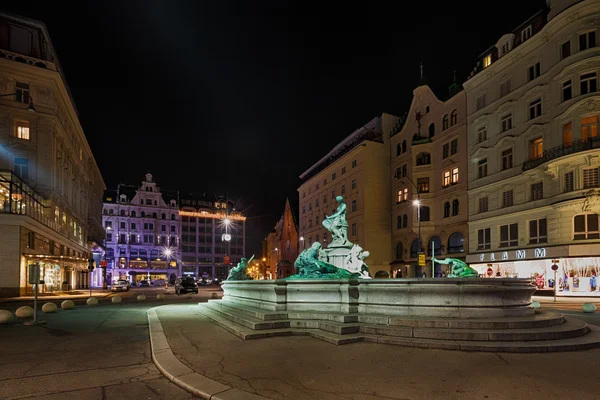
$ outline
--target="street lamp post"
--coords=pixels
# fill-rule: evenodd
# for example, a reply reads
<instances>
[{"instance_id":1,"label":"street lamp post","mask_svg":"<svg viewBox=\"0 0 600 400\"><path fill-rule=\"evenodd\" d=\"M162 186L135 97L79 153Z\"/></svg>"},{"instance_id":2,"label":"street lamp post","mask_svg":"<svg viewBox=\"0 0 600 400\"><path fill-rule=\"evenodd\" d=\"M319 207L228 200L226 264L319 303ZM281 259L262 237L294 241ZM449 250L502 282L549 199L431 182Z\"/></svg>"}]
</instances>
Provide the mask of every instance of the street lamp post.
<instances>
[{"instance_id":1,"label":"street lamp post","mask_svg":"<svg viewBox=\"0 0 600 400\"><path fill-rule=\"evenodd\" d=\"M28 107L28 111L32 112L36 112L36 110L33 103L33 100L30 95L27 94L28 103L29 103ZM24 94L20 93L14 92L16 93L2 94L1 93L0 97L15 96L22 95Z\"/></svg>"},{"instance_id":2,"label":"street lamp post","mask_svg":"<svg viewBox=\"0 0 600 400\"><path fill-rule=\"evenodd\" d=\"M417 199L413 201L413 205L417 207L417 216L418 236L419 250L417 256L417 257L421 254L423 253L423 249L422 242L420 224L421 220L420 211L421 206L419 189L412 179L407 176L403 177L406 178L414 187L417 193ZM419 263L417 259L417 261L417 266Z\"/></svg>"}]
</instances>

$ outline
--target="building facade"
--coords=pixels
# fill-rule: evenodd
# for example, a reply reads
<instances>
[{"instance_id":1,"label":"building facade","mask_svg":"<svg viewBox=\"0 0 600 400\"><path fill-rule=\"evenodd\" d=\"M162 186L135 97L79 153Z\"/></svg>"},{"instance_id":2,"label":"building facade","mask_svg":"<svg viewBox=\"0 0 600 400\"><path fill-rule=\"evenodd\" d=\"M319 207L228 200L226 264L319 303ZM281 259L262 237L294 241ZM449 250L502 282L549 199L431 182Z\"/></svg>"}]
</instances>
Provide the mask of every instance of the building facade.
<instances>
[{"instance_id":1,"label":"building facade","mask_svg":"<svg viewBox=\"0 0 600 400\"><path fill-rule=\"evenodd\" d=\"M299 237L296 211L289 199L286 199L284 210L279 220L273 229L262 242L262 259L266 267L265 279L282 279L295 274L295 269L294 264L298 256L300 247L304 239Z\"/></svg>"},{"instance_id":2,"label":"building facade","mask_svg":"<svg viewBox=\"0 0 600 400\"><path fill-rule=\"evenodd\" d=\"M111 283L122 278L136 285L142 280L148 280L163 286L167 281L173 283L181 273L179 201L177 192L163 191L158 187L152 175L148 172L140 186L119 185L116 191L105 191L102 217L103 225L106 230L106 240L107 282Z\"/></svg>"},{"instance_id":3,"label":"building facade","mask_svg":"<svg viewBox=\"0 0 600 400\"><path fill-rule=\"evenodd\" d=\"M600 71L600 52L598 32L600 25L600 1L549 0L547 9L535 15L512 32L505 35L488 51L483 54L476 69L464 84L467 95L469 158L469 254L467 259L479 272L497 276L536 277L539 288L558 289L559 294L597 294L596 277L600 272L600 238L598 216L600 212L600 139L598 135L598 121L600 117L600 97L598 91L598 75ZM551 268L555 263L558 268L556 278Z\"/></svg>"},{"instance_id":4,"label":"building facade","mask_svg":"<svg viewBox=\"0 0 600 400\"><path fill-rule=\"evenodd\" d=\"M276 229L272 229L266 237L262 242L262 260L266 267L266 271L265 276L266 279L277 279L277 269L279 261L279 250Z\"/></svg>"},{"instance_id":5,"label":"building facade","mask_svg":"<svg viewBox=\"0 0 600 400\"><path fill-rule=\"evenodd\" d=\"M467 159L466 94L454 84L450 88L450 98L445 101L439 100L423 80L413 93L413 100L403 125L390 139L391 177L391 194L389 198L391 205L393 262L391 273L393 277L438 276L447 272L447 266L436 263L434 272L431 261L432 254L439 259L448 257L465 259L468 236L467 187ZM418 266L418 255L421 251L427 260L424 266Z\"/></svg>"},{"instance_id":6,"label":"building facade","mask_svg":"<svg viewBox=\"0 0 600 400\"><path fill-rule=\"evenodd\" d=\"M210 199L205 196L188 196L182 196L179 213L181 222L181 250L182 274L200 278L225 280L230 268L236 265L245 253L246 218L241 212L236 211L233 203L224 198Z\"/></svg>"},{"instance_id":7,"label":"building facade","mask_svg":"<svg viewBox=\"0 0 600 400\"><path fill-rule=\"evenodd\" d=\"M102 254L103 229L101 224L102 194L105 188L104 183L79 121L78 114L47 30L43 23L0 13L0 239L0 297L18 296L33 293L29 282L30 267L40 269L40 277L43 282L38 288L43 292L56 292L89 287L88 261L97 249L95 258L98 262Z\"/></svg>"},{"instance_id":8,"label":"building facade","mask_svg":"<svg viewBox=\"0 0 600 400\"><path fill-rule=\"evenodd\" d=\"M397 125L399 118L388 114L373 119L347 137L300 176L302 182L299 188L299 234L304 240L300 251L318 241L326 248L331 238L328 231L321 224L326 215L331 215L337 209L336 196L342 196L347 206L348 240L361 246L371 254L366 260L373 276L388 276L392 259L391 243L390 204L390 138L393 128Z\"/></svg>"}]
</instances>

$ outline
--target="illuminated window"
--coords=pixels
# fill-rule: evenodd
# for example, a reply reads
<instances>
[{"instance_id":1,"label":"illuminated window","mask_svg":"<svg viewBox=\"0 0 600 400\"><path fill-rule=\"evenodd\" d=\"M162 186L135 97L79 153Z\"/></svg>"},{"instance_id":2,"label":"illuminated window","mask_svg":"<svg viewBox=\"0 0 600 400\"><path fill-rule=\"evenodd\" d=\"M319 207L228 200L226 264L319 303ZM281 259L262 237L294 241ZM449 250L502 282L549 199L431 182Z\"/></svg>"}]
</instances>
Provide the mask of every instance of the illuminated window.
<instances>
[{"instance_id":1,"label":"illuminated window","mask_svg":"<svg viewBox=\"0 0 600 400\"><path fill-rule=\"evenodd\" d=\"M490 65L491 65L492 61L491 54L489 54L483 58L483 67L486 68Z\"/></svg>"},{"instance_id":2,"label":"illuminated window","mask_svg":"<svg viewBox=\"0 0 600 400\"><path fill-rule=\"evenodd\" d=\"M598 215L596 214L582 214L574 217L574 240L596 239L600 238Z\"/></svg>"},{"instance_id":3,"label":"illuminated window","mask_svg":"<svg viewBox=\"0 0 600 400\"><path fill-rule=\"evenodd\" d=\"M81 162L83 159L83 151L80 147L79 152L79 158Z\"/></svg>"},{"instance_id":4,"label":"illuminated window","mask_svg":"<svg viewBox=\"0 0 600 400\"><path fill-rule=\"evenodd\" d=\"M542 156L543 152L543 141L542 137L531 140L529 143L529 151L530 159L534 159L539 158Z\"/></svg>"},{"instance_id":5,"label":"illuminated window","mask_svg":"<svg viewBox=\"0 0 600 400\"><path fill-rule=\"evenodd\" d=\"M418 178L417 183L418 193L428 193L429 191L429 178L427 177L425 178Z\"/></svg>"},{"instance_id":6,"label":"illuminated window","mask_svg":"<svg viewBox=\"0 0 600 400\"><path fill-rule=\"evenodd\" d=\"M563 146L568 147L572 146L572 121L568 123L563 125Z\"/></svg>"},{"instance_id":7,"label":"illuminated window","mask_svg":"<svg viewBox=\"0 0 600 400\"><path fill-rule=\"evenodd\" d=\"M398 190L397 195L397 203L401 203L407 201L408 199L408 188L406 188Z\"/></svg>"},{"instance_id":8,"label":"illuminated window","mask_svg":"<svg viewBox=\"0 0 600 400\"><path fill-rule=\"evenodd\" d=\"M598 116L594 115L594 116L585 117L581 119L581 130L582 140L585 141L589 138L598 136Z\"/></svg>"},{"instance_id":9,"label":"illuminated window","mask_svg":"<svg viewBox=\"0 0 600 400\"><path fill-rule=\"evenodd\" d=\"M513 224L500 226L500 242L499 247L510 247L518 245L518 223Z\"/></svg>"},{"instance_id":10,"label":"illuminated window","mask_svg":"<svg viewBox=\"0 0 600 400\"><path fill-rule=\"evenodd\" d=\"M445 187L449 186L451 181L450 178L450 171L444 171L443 174L443 184L442 182L443 187Z\"/></svg>"},{"instance_id":11,"label":"illuminated window","mask_svg":"<svg viewBox=\"0 0 600 400\"><path fill-rule=\"evenodd\" d=\"M30 127L29 122L25 121L15 121L15 136L20 139L27 140L31 139L30 138Z\"/></svg>"},{"instance_id":12,"label":"illuminated window","mask_svg":"<svg viewBox=\"0 0 600 400\"><path fill-rule=\"evenodd\" d=\"M459 179L459 172L458 167L452 169L452 184L454 184L458 183Z\"/></svg>"}]
</instances>

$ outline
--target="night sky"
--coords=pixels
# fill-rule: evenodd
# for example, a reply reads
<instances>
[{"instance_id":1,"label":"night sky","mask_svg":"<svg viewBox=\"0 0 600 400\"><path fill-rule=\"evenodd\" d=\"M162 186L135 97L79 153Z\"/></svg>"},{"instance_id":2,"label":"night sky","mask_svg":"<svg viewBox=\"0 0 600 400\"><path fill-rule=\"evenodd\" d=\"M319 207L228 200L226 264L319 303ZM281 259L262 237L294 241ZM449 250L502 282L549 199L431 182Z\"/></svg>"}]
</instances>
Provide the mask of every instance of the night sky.
<instances>
[{"instance_id":1,"label":"night sky","mask_svg":"<svg viewBox=\"0 0 600 400\"><path fill-rule=\"evenodd\" d=\"M154 0L92 1L3 1L0 9L45 22L79 110L81 122L108 189L120 183L138 184L149 169L161 188L197 193L224 194L240 199L239 208L246 211L248 218L247 253L260 252L260 242L282 213L286 196L297 196L298 176L350 133L383 112L402 116L408 109L419 75L419 64L423 61L426 79L439 97L446 97L454 69L461 84L476 64L477 56L544 6L545 0L478 2L475 8L458 1L380 2L330 2Z\"/></svg>"}]
</instances>

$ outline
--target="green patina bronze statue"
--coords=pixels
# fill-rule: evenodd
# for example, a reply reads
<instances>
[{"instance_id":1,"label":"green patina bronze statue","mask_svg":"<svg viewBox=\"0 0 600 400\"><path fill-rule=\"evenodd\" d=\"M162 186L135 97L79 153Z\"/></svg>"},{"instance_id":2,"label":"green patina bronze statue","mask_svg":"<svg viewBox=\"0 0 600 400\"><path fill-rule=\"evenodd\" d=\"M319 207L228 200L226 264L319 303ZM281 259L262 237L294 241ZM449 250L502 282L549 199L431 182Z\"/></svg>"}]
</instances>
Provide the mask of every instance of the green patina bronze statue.
<instances>
[{"instance_id":1,"label":"green patina bronze statue","mask_svg":"<svg viewBox=\"0 0 600 400\"><path fill-rule=\"evenodd\" d=\"M254 255L248 260L243 257L237 265L237 266L232 268L229 273L226 281L243 280L252 280L252 278L246 274L246 269L247 267L254 257Z\"/></svg>"},{"instance_id":2,"label":"green patina bronze statue","mask_svg":"<svg viewBox=\"0 0 600 400\"><path fill-rule=\"evenodd\" d=\"M321 244L318 242L314 242L310 248L304 250L298 257L294 264L296 270L296 274L288 277L285 279L336 279L349 278L355 275L346 270L338 268L333 265L326 262L327 256L323 250Z\"/></svg>"},{"instance_id":3,"label":"green patina bronze statue","mask_svg":"<svg viewBox=\"0 0 600 400\"><path fill-rule=\"evenodd\" d=\"M451 265L451 272L446 276L449 278L475 278L479 276L478 272L470 267L464 262L458 259L454 258L447 258L443 260L439 260L432 256L432 262L436 262L440 264Z\"/></svg>"},{"instance_id":4,"label":"green patina bronze statue","mask_svg":"<svg viewBox=\"0 0 600 400\"><path fill-rule=\"evenodd\" d=\"M346 220L346 211L347 207L343 200L343 196L337 196L336 199L339 205L335 213L325 218L321 224L332 234L332 240L328 247L342 246L351 245L347 238L347 234L348 224Z\"/></svg>"}]
</instances>

